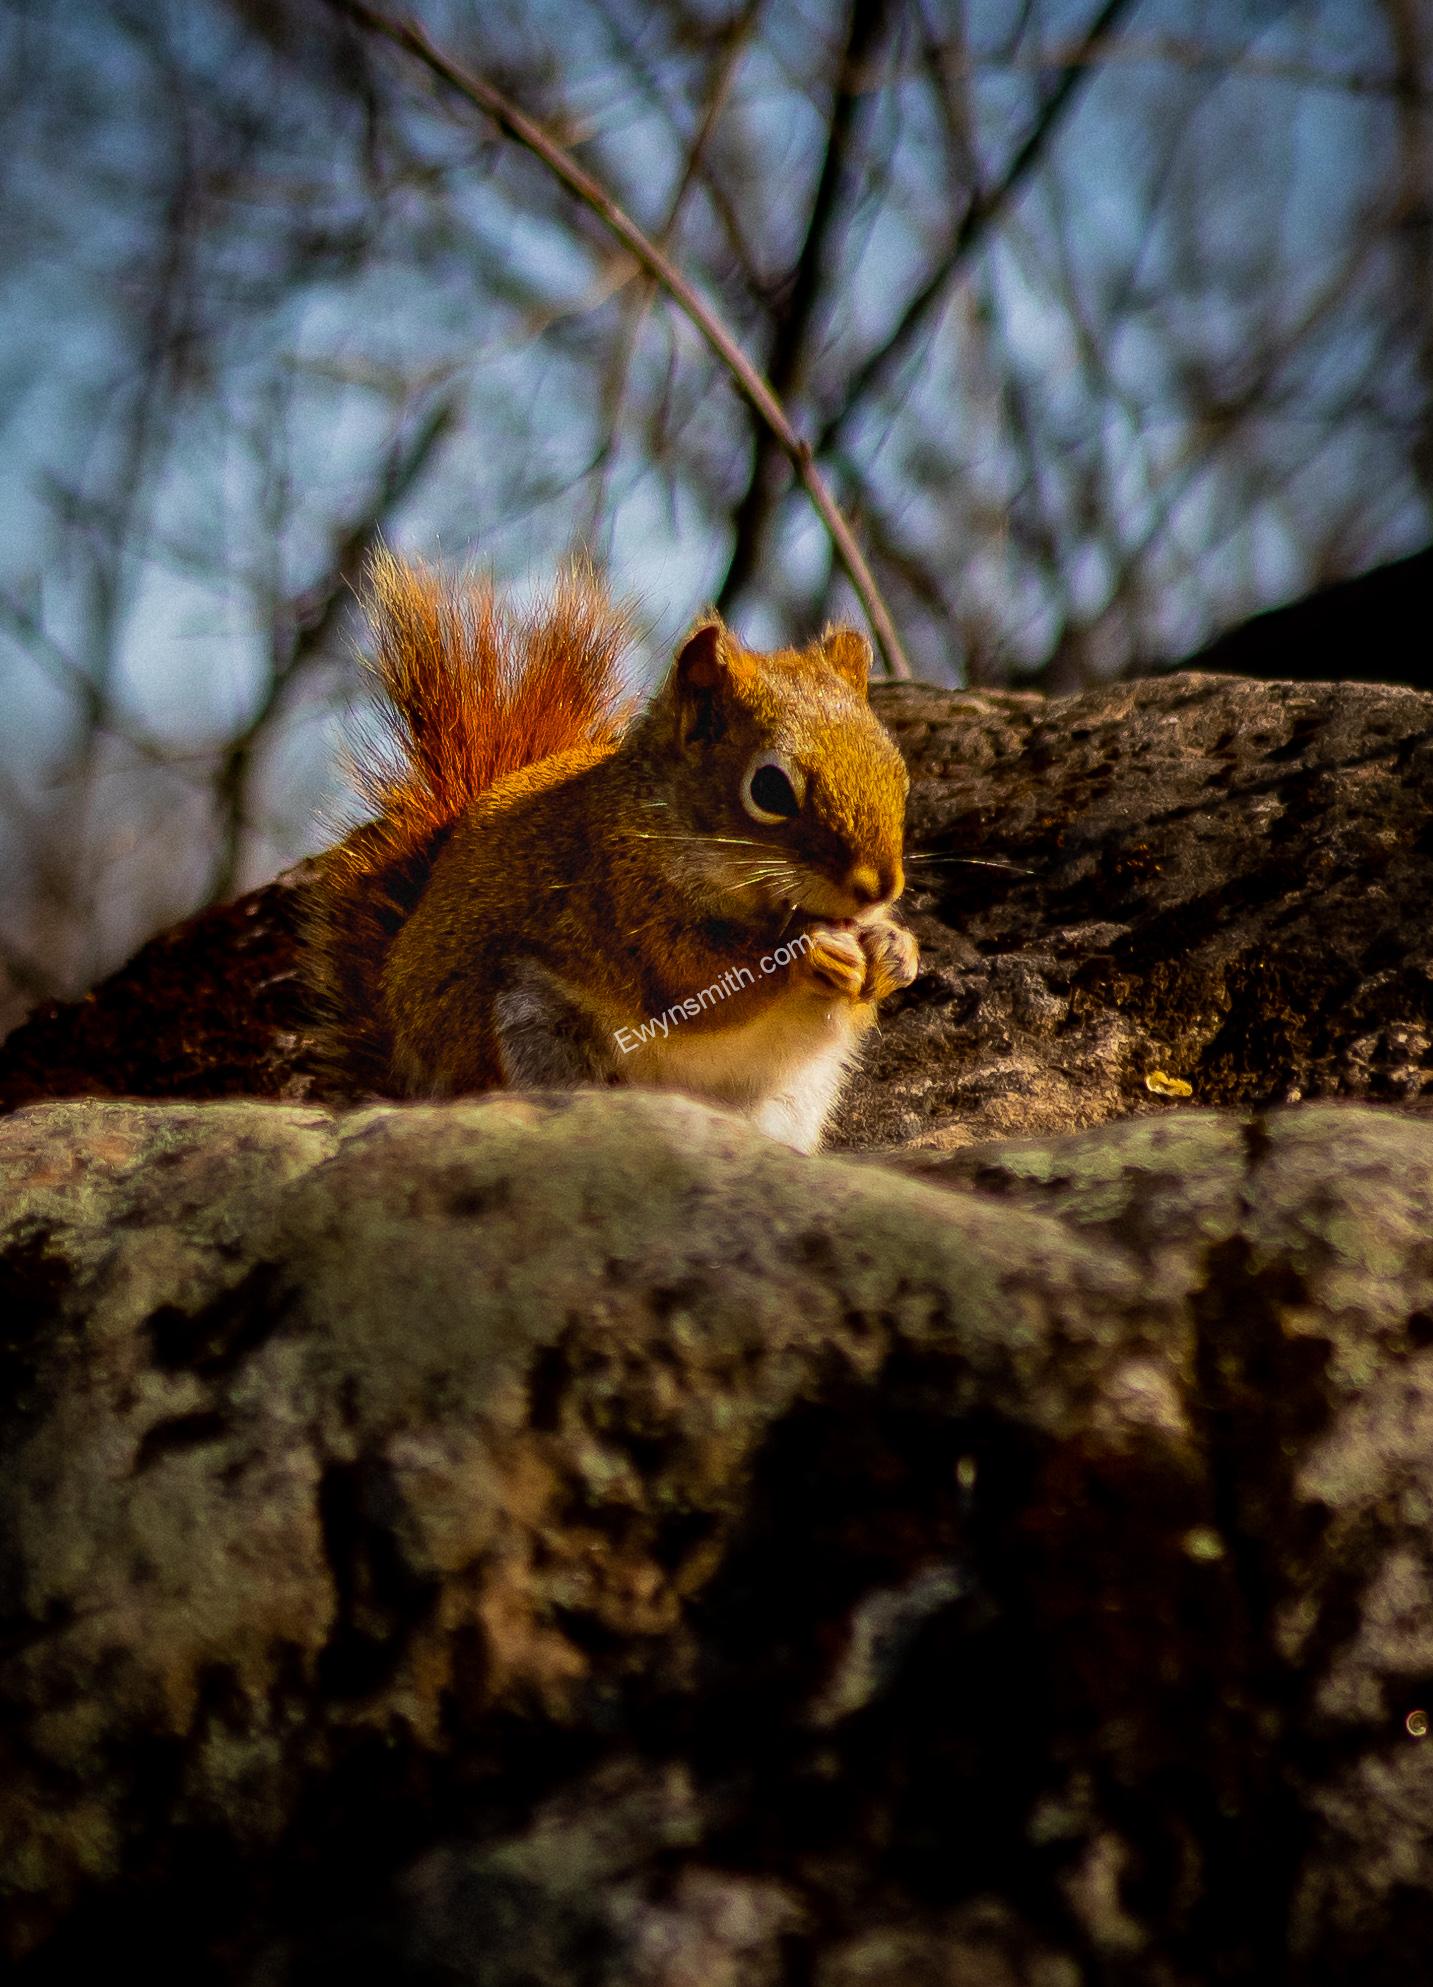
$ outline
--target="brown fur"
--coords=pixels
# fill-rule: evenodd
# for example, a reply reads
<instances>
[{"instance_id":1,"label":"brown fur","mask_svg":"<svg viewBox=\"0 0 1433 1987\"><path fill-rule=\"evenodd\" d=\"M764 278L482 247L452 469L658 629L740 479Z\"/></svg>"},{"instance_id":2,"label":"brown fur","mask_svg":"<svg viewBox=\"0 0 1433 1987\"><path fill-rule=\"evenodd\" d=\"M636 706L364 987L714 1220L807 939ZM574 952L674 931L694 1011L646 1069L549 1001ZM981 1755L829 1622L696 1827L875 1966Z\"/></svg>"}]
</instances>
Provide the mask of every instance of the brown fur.
<instances>
[{"instance_id":1,"label":"brown fur","mask_svg":"<svg viewBox=\"0 0 1433 1987\"><path fill-rule=\"evenodd\" d=\"M394 1044L378 986L394 939L414 909L455 820L474 800L506 775L578 746L611 747L633 710L619 671L632 639L631 611L611 600L591 567L577 560L561 573L552 592L524 614L501 601L487 579L457 582L418 562L404 563L382 549L370 563L365 603L377 643L366 666L378 693L379 735L372 743L350 745L347 772L355 793L374 816L326 853L307 922L304 953L318 1021L317 1050L321 1076L331 1088L391 1091Z\"/></svg>"},{"instance_id":2,"label":"brown fur","mask_svg":"<svg viewBox=\"0 0 1433 1987\"><path fill-rule=\"evenodd\" d=\"M390 755L360 771L359 787L378 815L329 855L311 949L329 1068L351 1085L406 1095L448 1095L519 1082L613 1081L692 1089L812 1144L877 997L913 976L914 946L886 909L900 890L905 768L865 700L869 645L851 629L830 629L810 647L758 654L745 650L713 616L697 626L646 713L624 726L614 672L626 624L587 571L570 574L543 615L519 623L484 588L463 596L387 562L376 577L380 679L392 703ZM615 1046L619 1036L800 936L812 941L807 957L703 1008L637 1056ZM767 820L752 814L744 783L774 754L801 790L798 815Z\"/></svg>"}]
</instances>

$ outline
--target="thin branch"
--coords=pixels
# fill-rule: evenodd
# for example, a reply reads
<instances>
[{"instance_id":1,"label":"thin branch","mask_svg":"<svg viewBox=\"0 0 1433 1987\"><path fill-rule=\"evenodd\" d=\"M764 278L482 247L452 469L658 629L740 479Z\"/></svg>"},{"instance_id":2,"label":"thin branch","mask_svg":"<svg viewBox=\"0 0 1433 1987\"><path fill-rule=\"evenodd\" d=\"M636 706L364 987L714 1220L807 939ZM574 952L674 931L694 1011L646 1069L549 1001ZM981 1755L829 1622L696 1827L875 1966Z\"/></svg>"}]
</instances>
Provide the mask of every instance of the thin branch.
<instances>
[{"instance_id":1,"label":"thin branch","mask_svg":"<svg viewBox=\"0 0 1433 1987\"><path fill-rule=\"evenodd\" d=\"M654 240L663 253L671 249L690 193L699 181L705 184L716 212L719 184L709 167L708 157L713 137L724 112L764 0L745 0L723 34L703 112L689 145L679 179ZM638 285L626 313L626 319L604 395L604 419L609 431L598 469L589 536L596 537L606 506L611 472L617 453L617 436L628 394L632 363L648 312L659 291L650 279ZM661 425L654 430L653 453L661 449ZM665 99L654 88L654 94L665 107Z\"/></svg>"},{"instance_id":2,"label":"thin branch","mask_svg":"<svg viewBox=\"0 0 1433 1987\"><path fill-rule=\"evenodd\" d=\"M368 555L392 513L408 495L458 418L459 396L453 393L438 400L410 436L394 439L373 490L352 520L335 534L332 556L324 572L297 596L276 605L270 639L270 668L259 703L244 728L230 741L214 774L213 792L220 825L219 846L206 890L209 900L226 898L236 886L248 813L247 796L254 759L264 735L293 683L326 647Z\"/></svg>"},{"instance_id":3,"label":"thin branch","mask_svg":"<svg viewBox=\"0 0 1433 1987\"><path fill-rule=\"evenodd\" d=\"M775 396L784 402L800 386L808 355L808 341L827 283L840 213L840 197L849 180L848 161L869 61L884 32L887 10L883 0L849 0L846 33L836 74L824 153L811 202L804 239L776 307L776 321L766 373ZM724 611L748 583L758 559L777 495L774 481L775 455L771 430L758 430L746 487L735 509L733 546L726 574L718 591L717 606Z\"/></svg>"},{"instance_id":4,"label":"thin branch","mask_svg":"<svg viewBox=\"0 0 1433 1987\"><path fill-rule=\"evenodd\" d=\"M686 315L787 454L832 539L893 677L908 678L912 672L890 615L854 535L816 467L810 444L796 432L769 383L754 367L724 323L681 272L615 202L605 188L538 124L487 80L460 68L443 55L416 24L389 18L359 0L329 0L341 13L415 57L442 83L489 116L504 133L533 153L599 219Z\"/></svg>"},{"instance_id":5,"label":"thin branch","mask_svg":"<svg viewBox=\"0 0 1433 1987\"><path fill-rule=\"evenodd\" d=\"M37 611L23 603L7 589L0 589L0 624L34 662L77 702L85 738L104 732L131 748L142 759L166 769L174 764L174 754L162 742L147 735L138 726L119 719L102 685L66 650L45 627ZM89 777L84 769L74 777L82 783Z\"/></svg>"},{"instance_id":6,"label":"thin branch","mask_svg":"<svg viewBox=\"0 0 1433 1987\"><path fill-rule=\"evenodd\" d=\"M699 181L735 265L751 283L757 281L755 255L744 231L743 218L720 176L708 142L716 122L724 112L729 85L748 44L764 0L743 0L727 24L703 35L714 42L716 81L695 135L688 135L671 101L671 95L643 47L640 31L631 31L614 0L595 0L595 5L633 79L662 120L673 140L687 147L687 159L673 205L684 206L693 179ZM665 232L658 232L657 242L664 249L669 245Z\"/></svg>"},{"instance_id":7,"label":"thin branch","mask_svg":"<svg viewBox=\"0 0 1433 1987\"><path fill-rule=\"evenodd\" d=\"M1419 71L1400 64L1396 74L1341 69L1296 58L1261 54L1249 48L1207 43L1192 36L1159 33L1151 36L1052 42L1018 49L1019 36L1009 36L1007 48L1000 51L967 51L950 59L951 72L971 75L999 70L1019 71L1122 66L1169 66L1218 78L1238 76L1319 89L1351 97L1377 97L1425 103L1433 93Z\"/></svg>"},{"instance_id":8,"label":"thin branch","mask_svg":"<svg viewBox=\"0 0 1433 1987\"><path fill-rule=\"evenodd\" d=\"M826 418L814 447L816 455L824 455L839 439L861 403L897 369L947 295L950 287L1029 177L1092 71L1086 62L1072 59L1000 178L992 187L976 189L946 249L910 300L887 338L867 356L847 383L841 405ZM1105 0L1082 39L1082 48L1094 48L1113 30L1135 0Z\"/></svg>"},{"instance_id":9,"label":"thin branch","mask_svg":"<svg viewBox=\"0 0 1433 1987\"><path fill-rule=\"evenodd\" d=\"M1393 241L1402 294L1398 299L1422 390L1421 431L1412 449L1412 463L1426 501L1433 500L1433 308L1429 301L1430 240L1433 236L1433 119L1416 93L1430 40L1426 9L1416 0L1384 0L1401 89L1397 115L1396 206L1393 221Z\"/></svg>"}]
</instances>

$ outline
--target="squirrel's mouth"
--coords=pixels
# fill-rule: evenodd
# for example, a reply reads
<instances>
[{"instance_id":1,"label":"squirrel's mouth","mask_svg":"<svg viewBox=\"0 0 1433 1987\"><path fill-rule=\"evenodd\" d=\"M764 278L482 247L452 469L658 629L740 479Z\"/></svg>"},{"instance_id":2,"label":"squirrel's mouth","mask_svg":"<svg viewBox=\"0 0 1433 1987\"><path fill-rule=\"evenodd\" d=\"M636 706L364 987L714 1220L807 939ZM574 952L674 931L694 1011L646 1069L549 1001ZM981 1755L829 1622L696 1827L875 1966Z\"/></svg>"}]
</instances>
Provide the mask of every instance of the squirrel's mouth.
<instances>
[{"instance_id":1,"label":"squirrel's mouth","mask_svg":"<svg viewBox=\"0 0 1433 1987\"><path fill-rule=\"evenodd\" d=\"M802 878L795 888L776 899L777 908L792 924L802 928L816 925L826 929L855 929L886 912L893 898L885 897L875 902L866 902L843 887L840 883L812 872L808 878Z\"/></svg>"},{"instance_id":2,"label":"squirrel's mouth","mask_svg":"<svg viewBox=\"0 0 1433 1987\"><path fill-rule=\"evenodd\" d=\"M805 906L794 905L789 907L788 918L793 929L800 931L816 928L824 930L856 930L863 920L859 917L836 915Z\"/></svg>"}]
</instances>

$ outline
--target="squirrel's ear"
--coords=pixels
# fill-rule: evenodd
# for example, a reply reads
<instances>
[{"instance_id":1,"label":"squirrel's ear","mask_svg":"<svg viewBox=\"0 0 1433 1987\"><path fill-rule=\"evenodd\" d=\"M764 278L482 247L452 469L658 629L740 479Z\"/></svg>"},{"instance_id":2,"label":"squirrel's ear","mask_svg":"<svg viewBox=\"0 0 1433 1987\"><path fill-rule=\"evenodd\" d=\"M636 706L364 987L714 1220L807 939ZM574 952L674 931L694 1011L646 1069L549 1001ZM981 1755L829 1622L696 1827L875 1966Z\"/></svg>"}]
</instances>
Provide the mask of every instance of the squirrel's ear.
<instances>
[{"instance_id":1,"label":"squirrel's ear","mask_svg":"<svg viewBox=\"0 0 1433 1987\"><path fill-rule=\"evenodd\" d=\"M719 617L712 617L695 626L676 655L674 670L679 743L684 746L695 741L710 741L719 737L726 726L720 708L720 693L729 676L730 661L728 632Z\"/></svg>"},{"instance_id":2,"label":"squirrel's ear","mask_svg":"<svg viewBox=\"0 0 1433 1987\"><path fill-rule=\"evenodd\" d=\"M849 625L830 623L823 632L820 645L826 660L859 690L866 690L873 657L872 647L867 638Z\"/></svg>"},{"instance_id":3,"label":"squirrel's ear","mask_svg":"<svg viewBox=\"0 0 1433 1987\"><path fill-rule=\"evenodd\" d=\"M717 617L701 622L689 635L676 656L677 675L684 687L695 689L713 689L718 686L723 672L726 629Z\"/></svg>"}]
</instances>

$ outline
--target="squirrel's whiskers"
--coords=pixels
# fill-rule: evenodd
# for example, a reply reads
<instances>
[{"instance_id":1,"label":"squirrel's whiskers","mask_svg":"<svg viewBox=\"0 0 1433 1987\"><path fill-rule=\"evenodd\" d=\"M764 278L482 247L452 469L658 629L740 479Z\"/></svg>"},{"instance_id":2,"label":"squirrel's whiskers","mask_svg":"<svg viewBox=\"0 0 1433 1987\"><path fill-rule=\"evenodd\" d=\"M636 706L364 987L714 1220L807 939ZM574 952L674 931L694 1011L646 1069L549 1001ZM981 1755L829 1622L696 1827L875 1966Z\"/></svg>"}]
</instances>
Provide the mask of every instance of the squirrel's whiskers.
<instances>
[{"instance_id":1,"label":"squirrel's whiskers","mask_svg":"<svg viewBox=\"0 0 1433 1987\"><path fill-rule=\"evenodd\" d=\"M667 680L639 713L623 686L631 619L586 564L567 568L544 603L519 612L482 581L456 582L380 553L369 573L369 605L377 642L372 671L383 700L378 747L356 748L355 785L372 816L319 861L304 958L316 1005L322 1076L332 1090L431 1098L495 1088L615 1083L686 1092L732 1110L800 1149L815 1149L881 997L914 977L917 948L890 911L903 886L904 765L866 700L870 645L850 628L831 627L803 649L749 651L711 614L683 642ZM799 916L812 942L778 970L758 963L778 953Z\"/></svg>"}]
</instances>

